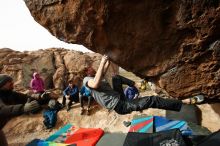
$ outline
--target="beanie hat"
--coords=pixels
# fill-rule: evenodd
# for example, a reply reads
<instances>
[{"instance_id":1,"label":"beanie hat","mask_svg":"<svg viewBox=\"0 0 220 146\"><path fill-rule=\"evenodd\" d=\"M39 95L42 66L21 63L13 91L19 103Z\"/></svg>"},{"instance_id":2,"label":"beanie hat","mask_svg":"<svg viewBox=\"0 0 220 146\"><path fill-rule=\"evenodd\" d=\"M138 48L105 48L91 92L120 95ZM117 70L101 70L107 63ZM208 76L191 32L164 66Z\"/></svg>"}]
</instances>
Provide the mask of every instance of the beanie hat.
<instances>
[{"instance_id":1,"label":"beanie hat","mask_svg":"<svg viewBox=\"0 0 220 146\"><path fill-rule=\"evenodd\" d=\"M12 81L13 80L12 77L11 77L8 75L4 74L0 74L0 88L4 86L8 81Z\"/></svg>"}]
</instances>

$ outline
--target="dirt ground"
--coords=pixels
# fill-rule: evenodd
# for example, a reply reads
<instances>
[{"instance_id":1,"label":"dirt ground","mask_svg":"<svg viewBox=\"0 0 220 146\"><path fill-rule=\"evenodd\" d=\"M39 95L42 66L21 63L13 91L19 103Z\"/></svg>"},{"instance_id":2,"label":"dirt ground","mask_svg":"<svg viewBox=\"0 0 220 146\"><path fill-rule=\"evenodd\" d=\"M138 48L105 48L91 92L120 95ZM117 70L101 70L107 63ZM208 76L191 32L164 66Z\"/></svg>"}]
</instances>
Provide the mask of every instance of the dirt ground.
<instances>
[{"instance_id":1,"label":"dirt ground","mask_svg":"<svg viewBox=\"0 0 220 146\"><path fill-rule=\"evenodd\" d=\"M71 123L77 127L92 128L102 128L105 132L120 133L127 133L129 128L123 125L123 121L128 121L132 120L133 116L137 114L144 114L158 116L165 116L165 110L155 109L148 109L143 111L143 113L137 112L133 112L127 115L119 115L113 111L109 112L105 109L94 103L92 107L90 116L84 115L80 115L80 107L79 103L72 105L70 112L67 112L65 108L58 112L58 119L55 127L49 130L44 127L43 122L43 118L42 113L31 115L24 115L11 119L4 128L3 131L5 132L8 142L10 146L25 146L29 142L34 139L45 139L62 127L66 124ZM220 104L205 104L197 106L202 110L202 126L207 127L211 132L217 131L220 127L219 120L220 122ZM146 91L141 93L141 95L151 95L156 94L152 91ZM140 79L133 76L131 78L139 83Z\"/></svg>"},{"instance_id":2,"label":"dirt ground","mask_svg":"<svg viewBox=\"0 0 220 146\"><path fill-rule=\"evenodd\" d=\"M74 104L68 113L65 108L61 110L58 114L58 119L55 127L49 130L44 127L43 123L43 119L42 112L34 115L24 115L14 118L10 121L7 124L4 128L4 131L7 137L10 146L23 146L29 142L34 139L45 139L62 127L66 124L71 123L77 127L92 128L102 128L105 132L120 133L127 133L129 128L123 125L123 121L128 121L132 120L133 116L137 114L145 114L150 115L165 116L165 110L156 109L152 109L144 110L143 113L137 112L133 112L127 115L119 115L113 111L109 112L105 109L101 108L98 104L93 104L91 111L91 116L84 115L80 115L80 104ZM198 107L202 110L202 125L208 128L211 132L217 131L220 127L219 121L220 121L219 115L215 111L211 110L211 105L205 104ZM152 94L149 90L148 94Z\"/></svg>"}]
</instances>

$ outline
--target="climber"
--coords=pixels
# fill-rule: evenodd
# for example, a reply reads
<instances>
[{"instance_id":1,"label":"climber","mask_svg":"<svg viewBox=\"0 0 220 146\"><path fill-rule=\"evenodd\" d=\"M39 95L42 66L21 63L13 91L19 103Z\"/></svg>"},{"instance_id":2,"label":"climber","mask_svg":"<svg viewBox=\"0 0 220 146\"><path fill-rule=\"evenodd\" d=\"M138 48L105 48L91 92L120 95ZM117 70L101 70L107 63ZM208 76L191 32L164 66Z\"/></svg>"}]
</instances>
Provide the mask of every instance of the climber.
<instances>
[{"instance_id":1,"label":"climber","mask_svg":"<svg viewBox=\"0 0 220 146\"><path fill-rule=\"evenodd\" d=\"M183 103L190 104L191 99L186 99L181 101L179 100L169 99L165 99L158 96L148 96L142 97L132 100L122 100L124 95L122 88L122 84L126 84L130 86L134 86L134 82L126 78L119 75L116 75L112 77L113 85L113 90L111 87L109 83L105 80L103 78L110 64L110 61L107 55L104 55L101 60L101 61L98 69L96 73L93 68L89 69L91 73L94 73L92 75L88 76L83 79L83 85L89 88L92 96L101 106L106 108L109 110L114 110L119 114L128 114L132 112L133 111L141 111L145 109L152 108L156 108L168 110L180 111L181 107ZM202 100L195 98L195 103L202 101Z\"/></svg>"}]
</instances>

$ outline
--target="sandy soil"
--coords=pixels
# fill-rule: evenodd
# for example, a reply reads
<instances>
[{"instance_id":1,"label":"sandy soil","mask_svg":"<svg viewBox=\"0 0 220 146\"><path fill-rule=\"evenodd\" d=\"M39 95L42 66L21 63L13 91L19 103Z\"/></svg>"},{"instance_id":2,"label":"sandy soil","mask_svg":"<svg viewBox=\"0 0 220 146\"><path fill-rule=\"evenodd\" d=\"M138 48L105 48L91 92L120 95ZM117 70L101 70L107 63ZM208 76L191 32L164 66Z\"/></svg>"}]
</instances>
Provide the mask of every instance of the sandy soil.
<instances>
[{"instance_id":1,"label":"sandy soil","mask_svg":"<svg viewBox=\"0 0 220 146\"><path fill-rule=\"evenodd\" d=\"M49 130L44 127L43 123L43 119L42 112L34 115L23 115L15 118L8 122L4 129L3 129L8 139L10 146L23 146L32 140L37 138L40 139L44 139L48 137L66 124L70 123L78 127L91 128L102 128L106 132L119 133L117 132L127 133L129 128L123 125L123 121L130 121L134 115L139 114L155 115L160 116L165 116L165 110L153 109L144 110L143 113L138 112L134 112L130 114L126 115L119 115L113 111L109 112L105 109L102 108L98 105L94 103L92 107L90 116L84 115L80 115L80 105L78 104L74 104L69 112L66 111L66 109L62 109L58 114L58 120L55 127ZM211 132L217 131L220 127L219 123L220 119L219 115L213 111L211 105L205 104L198 107L202 110L202 119L203 117L202 124L203 126L208 128ZM153 94L151 91L143 93L146 95L147 93L148 95Z\"/></svg>"},{"instance_id":2,"label":"sandy soil","mask_svg":"<svg viewBox=\"0 0 220 146\"><path fill-rule=\"evenodd\" d=\"M70 111L68 112L63 108L58 114L58 120L55 127L49 130L44 127L43 123L43 119L42 112L34 115L24 115L11 119L3 129L7 137L10 146L23 146L29 142L34 139L45 139L62 127L66 124L70 123L78 127L91 128L102 128L106 132L119 133L117 132L127 133L129 128L123 125L123 121L130 121L134 115L139 114L144 114L158 116L165 116L165 110L153 109L144 110L143 113L138 112L134 112L130 114L126 115L119 115L113 111L109 112L105 109L102 108L98 105L94 103L92 107L91 114L90 116L84 115L80 115L80 106L77 102L77 104L73 105ZM202 110L202 126L207 127L211 132L217 131L220 127L219 120L220 122L220 104L212 104L214 105L206 104L201 105L197 106ZM123 75L129 77L139 83L141 79L134 76L127 72L123 72L122 76ZM147 95L151 95L156 94L152 91L146 91L141 93L142 96Z\"/></svg>"}]
</instances>

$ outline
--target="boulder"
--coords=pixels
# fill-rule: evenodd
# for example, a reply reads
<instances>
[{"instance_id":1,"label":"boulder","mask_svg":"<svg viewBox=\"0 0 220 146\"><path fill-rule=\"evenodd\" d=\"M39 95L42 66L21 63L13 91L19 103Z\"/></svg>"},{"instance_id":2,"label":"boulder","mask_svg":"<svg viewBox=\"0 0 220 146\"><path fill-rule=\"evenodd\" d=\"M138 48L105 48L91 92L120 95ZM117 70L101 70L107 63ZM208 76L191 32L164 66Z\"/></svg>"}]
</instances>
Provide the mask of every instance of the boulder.
<instances>
[{"instance_id":1,"label":"boulder","mask_svg":"<svg viewBox=\"0 0 220 146\"><path fill-rule=\"evenodd\" d=\"M58 91L63 90L66 85L68 80L73 78L78 77L78 86L80 87L82 83L82 80L85 76L85 69L89 66L93 66L96 70L98 67L101 59L101 55L96 53L85 53L59 48L60 49L53 48L48 49L35 51L29 51L23 52L15 51L8 49L1 49L0 54L1 59L0 62L0 66L1 68L0 73L11 75L13 77L15 84L15 89L18 91L27 91L29 88L29 84L32 78L32 74L37 71L43 79L45 83L45 89L58 89ZM112 69L109 69L106 77L109 78L112 73ZM118 65L116 67L116 72L118 72ZM109 67L112 68L111 66L115 66L114 64Z\"/></svg>"},{"instance_id":2,"label":"boulder","mask_svg":"<svg viewBox=\"0 0 220 146\"><path fill-rule=\"evenodd\" d=\"M153 80L158 86L164 89L170 95L177 98L183 98L197 94L203 94L210 98L218 97L220 95L219 84L219 69L220 13L219 0L195 0L191 1L185 0L158 0L154 1L150 0L113 0L109 1L101 0L100 1L90 0L24 0L32 15L36 21L47 29L53 35L64 42L82 44L92 51L107 55L117 64L123 68L134 73L140 77Z\"/></svg>"}]
</instances>

